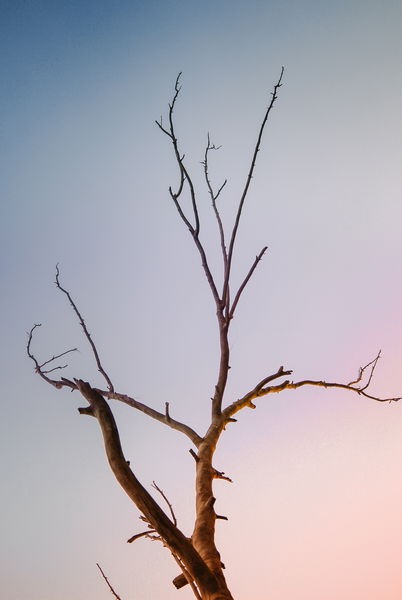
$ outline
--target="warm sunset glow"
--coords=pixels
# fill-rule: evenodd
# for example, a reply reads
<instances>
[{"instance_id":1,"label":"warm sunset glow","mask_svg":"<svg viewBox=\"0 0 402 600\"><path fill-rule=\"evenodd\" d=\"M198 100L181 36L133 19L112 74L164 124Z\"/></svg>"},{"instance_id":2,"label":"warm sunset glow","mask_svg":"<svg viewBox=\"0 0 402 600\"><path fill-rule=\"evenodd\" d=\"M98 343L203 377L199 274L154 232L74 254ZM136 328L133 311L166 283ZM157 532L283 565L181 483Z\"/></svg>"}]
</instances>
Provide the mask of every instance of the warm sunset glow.
<instances>
[{"instance_id":1,"label":"warm sunset glow","mask_svg":"<svg viewBox=\"0 0 402 600\"><path fill-rule=\"evenodd\" d=\"M217 186L228 180L219 200L226 224L233 225L233 211L248 170L250 153L269 94L284 64L286 78L260 150L236 250L235 282L240 282L263 246L269 247L239 306L233 322L228 403L238 399L258 381L281 366L294 372L290 378L349 382L381 350L372 390L384 397L402 396L401 155L401 3L364 1L330 3L278 1L160 2L84 0L80 2L6 1L1 4L3 209L1 219L3 405L1 423L3 501L2 594L10 600L106 600L112 597L95 564L100 564L123 600L190 600L191 589L175 590L170 581L178 574L177 566L162 546L143 539L125 543L145 525L108 470L96 420L77 414L82 402L77 393L59 392L40 382L25 356L25 331L39 322L34 349L44 360L71 347L80 351L66 355L64 376L99 377L78 324L53 284L57 261L66 286L74 293L108 370L119 388L163 412L168 401L170 414L205 431L216 377L218 350L214 307L193 246L170 201L167 187L177 185L178 175L167 142L153 122L166 112L177 73L182 70L182 90L176 113L177 129L196 182L202 183L202 159L209 130L212 142L223 147L211 156L210 174ZM402 403L380 404L344 390L301 387L255 400L256 410L243 409L227 427L217 452L216 466L234 481L215 481L216 511L229 519L217 522L218 540L228 582L236 600L401 600L400 558L402 531ZM155 480L172 500L181 528L190 535L193 516L193 461L188 440L122 405L115 410L126 455L149 490ZM201 234L218 278L220 271L219 238L206 189L200 201L203 218Z\"/></svg>"}]
</instances>

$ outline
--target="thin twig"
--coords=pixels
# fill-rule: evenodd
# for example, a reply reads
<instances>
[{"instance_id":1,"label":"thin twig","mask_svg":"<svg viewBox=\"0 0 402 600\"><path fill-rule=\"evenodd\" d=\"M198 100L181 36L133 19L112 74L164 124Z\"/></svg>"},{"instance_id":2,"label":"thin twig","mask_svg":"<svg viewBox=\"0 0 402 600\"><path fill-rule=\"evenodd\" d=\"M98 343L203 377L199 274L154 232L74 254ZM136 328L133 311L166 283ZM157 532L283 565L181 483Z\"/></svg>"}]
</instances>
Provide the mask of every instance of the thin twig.
<instances>
[{"instance_id":1,"label":"thin twig","mask_svg":"<svg viewBox=\"0 0 402 600\"><path fill-rule=\"evenodd\" d=\"M205 250L199 238L200 226L200 222L194 185L191 177L184 163L184 156L180 152L174 126L174 111L176 102L181 88L179 84L181 73L179 73L175 83L175 92L172 100L169 106L169 129L165 128L161 121L155 121L158 127L168 136L172 143L177 164L179 168L180 176L178 191L174 192L170 186L169 191L170 195L181 218L189 230L193 238L194 242L201 257L201 262L209 285L217 307L220 308L221 304L221 300L211 271L208 262ZM179 199L183 191L186 181L189 187L195 224L193 225L186 216L180 203Z\"/></svg>"},{"instance_id":2,"label":"thin twig","mask_svg":"<svg viewBox=\"0 0 402 600\"><path fill-rule=\"evenodd\" d=\"M54 356L43 363L40 366L41 369L47 364L69 353L74 352L79 350L77 348L73 348L61 353L62 354L56 355Z\"/></svg>"},{"instance_id":3,"label":"thin twig","mask_svg":"<svg viewBox=\"0 0 402 600\"><path fill-rule=\"evenodd\" d=\"M310 386L328 388L336 388L348 390L354 392L367 398L379 402L398 402L402 397L382 398L369 394L365 391L371 382L374 370L379 358L380 354L374 360L367 364L365 368L373 364L368 383L362 388L354 387L354 384L360 382L361 376L352 385L335 382L329 382L322 380L312 380L308 379L296 382L285 380L283 383L273 386L264 387L266 384L279 376L284 376L293 372L291 371L284 371L282 366L275 375L264 379L252 390L240 399L234 402L223 410L223 416L227 419L243 408L247 406L254 409L255 407L251 400L265 396L272 393L277 393L289 389L297 389L304 386Z\"/></svg>"},{"instance_id":4,"label":"thin twig","mask_svg":"<svg viewBox=\"0 0 402 600\"><path fill-rule=\"evenodd\" d=\"M311 380L304 380L299 382L289 382L285 389L296 389L305 385L315 386L327 388L331 387L344 389L352 391L369 399L374 400L380 402L396 402L402 399L402 397L386 398L380 398L376 396L369 394L364 391L365 388L362 389L353 387L346 384L342 384L334 382L319 381Z\"/></svg>"},{"instance_id":5,"label":"thin twig","mask_svg":"<svg viewBox=\"0 0 402 600\"><path fill-rule=\"evenodd\" d=\"M372 364L372 367L368 381L366 385L362 388L361 389L363 390L367 388L370 384L373 374L374 370L381 355L381 350L379 350L379 351L375 359L374 359L368 363L363 367L360 367L359 370L358 376L356 380L351 382L347 385L352 386L353 386L359 383L362 379L363 375L367 368L371 366Z\"/></svg>"},{"instance_id":6,"label":"thin twig","mask_svg":"<svg viewBox=\"0 0 402 600\"><path fill-rule=\"evenodd\" d=\"M111 592L117 600L121 600L120 596L116 593L105 574L102 569L100 565L97 562L96 564L101 573Z\"/></svg>"},{"instance_id":7,"label":"thin twig","mask_svg":"<svg viewBox=\"0 0 402 600\"><path fill-rule=\"evenodd\" d=\"M171 550L172 555L182 572L184 576L191 588L197 600L202 600L201 594L199 592L197 587L190 574L178 556Z\"/></svg>"},{"instance_id":8,"label":"thin twig","mask_svg":"<svg viewBox=\"0 0 402 600\"><path fill-rule=\"evenodd\" d=\"M175 526L177 526L177 519L174 512L172 505L165 494L162 489L159 488L155 482L156 481L153 481L153 485L154 489L156 489L163 498L167 504L169 508L172 518L172 520Z\"/></svg>"},{"instance_id":9,"label":"thin twig","mask_svg":"<svg viewBox=\"0 0 402 600\"><path fill-rule=\"evenodd\" d=\"M210 143L210 137L208 132L207 139L207 145L205 151L203 164L204 168L204 174L209 194L210 194L212 205L218 225L220 237L220 241L224 268L224 274L227 268L227 253L224 230L221 217L217 207L216 201L227 182L226 179L216 193L214 192L208 170L208 155L211 150L217 150L221 147L216 147L215 145Z\"/></svg>"},{"instance_id":10,"label":"thin twig","mask_svg":"<svg viewBox=\"0 0 402 600\"><path fill-rule=\"evenodd\" d=\"M180 83L181 71L176 78L174 95L169 107L168 120L169 118L169 129L165 128L162 123L162 117L160 121L155 121L157 125L171 140L173 146L176 159L180 173L180 183L177 191L173 192L172 188L169 189L170 194L182 219L189 229L193 236L198 237L200 229L200 224L194 186L191 178L184 164L184 155L181 155L178 145L178 141L175 132L173 116L175 105L181 89ZM182 192L186 180L189 187L195 224L193 226L185 215L178 199Z\"/></svg>"},{"instance_id":11,"label":"thin twig","mask_svg":"<svg viewBox=\"0 0 402 600\"><path fill-rule=\"evenodd\" d=\"M42 371L42 373L47 374L48 374L54 371L58 370L62 370L68 367L68 364L64 364L66 365L62 365L54 367L53 368L48 370Z\"/></svg>"},{"instance_id":12,"label":"thin twig","mask_svg":"<svg viewBox=\"0 0 402 600\"><path fill-rule=\"evenodd\" d=\"M32 361L34 362L35 366L35 372L39 374L46 382L52 385L58 389L61 389L65 384L61 381L53 380L46 375L41 369L41 365L32 352L31 347L32 342L33 334L36 328L41 327L41 324L34 324L28 334L28 339L26 348L27 354Z\"/></svg>"},{"instance_id":13,"label":"thin twig","mask_svg":"<svg viewBox=\"0 0 402 600\"><path fill-rule=\"evenodd\" d=\"M229 245L228 254L228 266L223 287L222 295L222 299L228 309L227 297L233 256L233 252L237 233L240 221L245 200L247 196L249 188L256 164L257 155L260 149L263 133L270 113L278 96L278 91L282 84L282 80L284 72L284 67L282 67L279 79L278 80L271 95L272 97L268 106L261 124L256 144L254 150L249 170L244 188L240 199L236 217Z\"/></svg>"},{"instance_id":14,"label":"thin twig","mask_svg":"<svg viewBox=\"0 0 402 600\"><path fill-rule=\"evenodd\" d=\"M258 264L261 260L267 249L266 245L256 257L253 264L250 269L247 275L240 286L237 292L231 307L227 315L227 319L230 320L232 319L241 295L254 272ZM226 305L229 306L229 303Z\"/></svg>"},{"instance_id":15,"label":"thin twig","mask_svg":"<svg viewBox=\"0 0 402 600\"><path fill-rule=\"evenodd\" d=\"M175 83L175 94L172 102L169 108L169 122L173 145L175 150L176 156L182 168L184 176L189 186L193 211L195 220L194 235L198 237L200 229L200 223L197 204L196 201L195 191L192 180L183 162L184 156L180 154L177 140L174 129L173 113L175 104L181 89L180 82L181 73L180 71Z\"/></svg>"},{"instance_id":16,"label":"thin twig","mask_svg":"<svg viewBox=\"0 0 402 600\"><path fill-rule=\"evenodd\" d=\"M59 268L56 264L56 280L55 282L58 289L66 295L71 305L79 320L80 324L89 343L92 349L96 362L99 371L102 375L106 381L110 392L114 392L114 387L108 375L104 369L101 363L97 349L85 324L84 320L70 294L66 289L61 286L59 279Z\"/></svg>"},{"instance_id":17,"label":"thin twig","mask_svg":"<svg viewBox=\"0 0 402 600\"><path fill-rule=\"evenodd\" d=\"M156 530L152 529L150 529L148 530L134 535L127 540L127 543L131 543L138 539L142 537L146 537L150 535L150 534L157 533Z\"/></svg>"}]
</instances>

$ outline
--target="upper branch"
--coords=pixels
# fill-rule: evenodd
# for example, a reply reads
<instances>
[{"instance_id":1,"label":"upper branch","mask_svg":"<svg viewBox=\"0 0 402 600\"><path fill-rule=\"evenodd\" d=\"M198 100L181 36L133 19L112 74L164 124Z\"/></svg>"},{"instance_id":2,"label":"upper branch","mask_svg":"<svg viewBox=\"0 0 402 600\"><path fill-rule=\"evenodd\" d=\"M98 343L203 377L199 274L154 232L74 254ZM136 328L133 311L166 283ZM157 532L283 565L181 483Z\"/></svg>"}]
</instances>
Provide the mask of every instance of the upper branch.
<instances>
[{"instance_id":1,"label":"upper branch","mask_svg":"<svg viewBox=\"0 0 402 600\"><path fill-rule=\"evenodd\" d=\"M258 264L268 248L265 246L256 257L253 264L245 278L241 284L238 290L231 306L227 302L227 319L228 321L232 319L241 295L254 272Z\"/></svg>"},{"instance_id":2,"label":"upper branch","mask_svg":"<svg viewBox=\"0 0 402 600\"><path fill-rule=\"evenodd\" d=\"M189 186L193 211L195 222L194 234L198 237L200 229L200 224L194 186L191 178L184 164L184 154L182 157L179 151L177 138L175 134L173 117L174 107L182 86L179 85L181 74L180 72L175 83L175 94L172 102L169 108L169 124L172 142L174 147L176 158L179 161L181 168Z\"/></svg>"},{"instance_id":3,"label":"upper branch","mask_svg":"<svg viewBox=\"0 0 402 600\"><path fill-rule=\"evenodd\" d=\"M257 140L252 157L251 163L244 188L241 196L235 221L229 245L228 254L228 266L223 287L222 297L223 301L227 306L227 301L228 291L234 246L239 225L245 200L247 196L249 188L256 164L257 155L260 149L263 134L269 115L278 96L278 91L282 84L282 80L284 71L284 67L282 67L279 79L274 87L271 100L267 108L262 122L260 128Z\"/></svg>"},{"instance_id":4,"label":"upper branch","mask_svg":"<svg viewBox=\"0 0 402 600\"><path fill-rule=\"evenodd\" d=\"M189 228L192 234L198 237L200 229L200 224L195 192L194 186L191 177L184 164L184 155L181 155L178 145L178 140L176 136L173 117L175 105L181 89L180 83L181 71L175 81L175 93L169 107L168 120L169 118L169 129L164 128L162 121L155 121L157 125L171 140L174 150L175 157L180 171L180 182L178 190L174 193L170 187L169 191L181 217ZM183 190L185 181L187 181L190 191L191 201L195 223L194 227L185 215L178 200Z\"/></svg>"},{"instance_id":5,"label":"upper branch","mask_svg":"<svg viewBox=\"0 0 402 600\"><path fill-rule=\"evenodd\" d=\"M204 174L209 194L211 198L212 205L218 225L220 237L220 241L225 274L227 267L227 259L228 259L226 246L224 229L221 217L217 207L216 201L228 181L225 179L223 183L216 193L214 192L208 170L208 155L211 150L217 150L220 148L211 143L209 134L208 132L207 141L207 145L205 151L203 164L204 170Z\"/></svg>"},{"instance_id":6,"label":"upper branch","mask_svg":"<svg viewBox=\"0 0 402 600\"><path fill-rule=\"evenodd\" d=\"M80 324L89 343L92 349L93 354L99 371L102 375L106 381L108 386L109 391L114 392L114 387L108 375L104 369L101 363L97 349L86 326L82 316L79 311L69 292L61 286L59 279L59 268L56 264L56 280L55 282L58 289L66 295L71 305L79 320Z\"/></svg>"},{"instance_id":7,"label":"upper branch","mask_svg":"<svg viewBox=\"0 0 402 600\"><path fill-rule=\"evenodd\" d=\"M103 570L99 564L97 562L96 565L100 571L102 575L102 576L109 588L111 592L116 599L117 600L121 600L120 596L116 593L109 581Z\"/></svg>"},{"instance_id":8,"label":"upper branch","mask_svg":"<svg viewBox=\"0 0 402 600\"><path fill-rule=\"evenodd\" d=\"M176 102L181 88L179 84L181 73L179 73L175 83L175 93L169 107L169 124L168 128L164 127L162 120L156 122L157 126L169 137L173 146L175 158L180 172L180 181L179 186L176 192L169 188L169 192L181 218L188 228L193 238L195 244L200 255L203 268L209 285L217 307L219 310L221 307L221 300L211 271L208 262L205 250L199 238L200 224L195 189L192 179L184 163L184 156L180 152L176 135L174 123L174 111ZM179 200L184 188L186 181L189 188L195 224L192 224L185 214Z\"/></svg>"}]
</instances>

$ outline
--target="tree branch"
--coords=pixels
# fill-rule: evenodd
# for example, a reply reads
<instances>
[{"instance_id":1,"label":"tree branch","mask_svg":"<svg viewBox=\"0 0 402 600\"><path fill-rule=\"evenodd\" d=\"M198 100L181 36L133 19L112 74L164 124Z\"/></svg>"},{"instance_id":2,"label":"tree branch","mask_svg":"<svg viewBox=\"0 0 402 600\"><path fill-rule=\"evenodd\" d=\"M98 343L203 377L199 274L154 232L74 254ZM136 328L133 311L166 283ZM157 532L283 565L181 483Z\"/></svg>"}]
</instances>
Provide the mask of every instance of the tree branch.
<instances>
[{"instance_id":1,"label":"tree branch","mask_svg":"<svg viewBox=\"0 0 402 600\"><path fill-rule=\"evenodd\" d=\"M265 246L256 257L254 262L249 271L247 275L240 286L233 301L232 305L227 314L227 321L232 319L241 295L253 274L258 264L268 248Z\"/></svg>"},{"instance_id":2,"label":"tree branch","mask_svg":"<svg viewBox=\"0 0 402 600\"><path fill-rule=\"evenodd\" d=\"M284 72L284 67L282 67L279 79L278 80L271 95L272 97L270 102L267 108L263 119L260 128L246 181L240 200L236 217L229 245L228 254L228 266L223 287L222 298L224 304L228 307L228 290L235 242L240 221L245 200L247 196L256 163L257 155L260 149L263 133L270 113L278 96L278 91L282 84L282 80Z\"/></svg>"},{"instance_id":3,"label":"tree branch","mask_svg":"<svg viewBox=\"0 0 402 600\"><path fill-rule=\"evenodd\" d=\"M380 349L376 357L376 358L371 361L363 367L360 367L359 370L358 376L356 380L349 383L348 385L350 386L355 385L361 381L363 376L365 372L368 367L372 366L368 380L367 384L362 388L360 389L364 390L370 385L372 377L378 361L381 355L381 351Z\"/></svg>"},{"instance_id":4,"label":"tree branch","mask_svg":"<svg viewBox=\"0 0 402 600\"><path fill-rule=\"evenodd\" d=\"M280 366L277 372L270 375L264 378L249 392L241 398L231 404L224 409L222 413L223 418L227 421L230 421L232 416L237 412L243 408L247 406L254 408L256 407L252 404L252 400L259 396L261 391L264 387L268 383L278 378L291 374L293 372L290 370L284 370L283 366Z\"/></svg>"},{"instance_id":5,"label":"tree branch","mask_svg":"<svg viewBox=\"0 0 402 600\"><path fill-rule=\"evenodd\" d=\"M188 184L190 191L192 207L195 221L195 226L193 229L193 235L198 237L200 229L200 224L197 204L196 201L195 192L192 180L184 164L184 154L181 157L178 146L178 141L175 134L173 117L174 107L181 88L179 84L181 73L180 71L175 83L175 94L172 102L169 108L169 124L172 142L174 147L176 158L180 165L184 176Z\"/></svg>"},{"instance_id":6,"label":"tree branch","mask_svg":"<svg viewBox=\"0 0 402 600\"><path fill-rule=\"evenodd\" d=\"M159 412L127 395L116 392L113 390L104 390L96 388L101 395L110 399L118 400L130 406L152 418L186 435L197 448L200 444L203 438L198 434L189 426L176 420L171 417L168 410L165 410L165 414ZM55 369L43 372L42 367L52 361L67 353L76 350L71 349L40 364L31 349L33 334L36 328L41 326L41 324L35 324L31 329L28 335L28 340L26 348L28 355L35 365L35 372L39 374L47 383L58 389L66 387L73 391L78 389L76 383L63 377L58 380L52 379L46 375ZM74 304L76 312L78 311Z\"/></svg>"},{"instance_id":7,"label":"tree branch","mask_svg":"<svg viewBox=\"0 0 402 600\"><path fill-rule=\"evenodd\" d=\"M96 564L101 573L111 592L117 600L121 600L120 596L116 593L105 574L102 569L100 565L97 562Z\"/></svg>"},{"instance_id":8,"label":"tree branch","mask_svg":"<svg viewBox=\"0 0 402 600\"><path fill-rule=\"evenodd\" d=\"M182 574L174 578L173 585L178 589L182 588L187 584L189 584L193 592L193 593L197 600L202 600L202 598L197 587L192 579L191 575L185 567L183 563L180 559L176 554L172 552L172 555L182 572Z\"/></svg>"},{"instance_id":9,"label":"tree branch","mask_svg":"<svg viewBox=\"0 0 402 600\"><path fill-rule=\"evenodd\" d=\"M219 479L224 480L228 482L233 483L233 480L227 476L226 476L224 472L221 472L215 469L213 469L213 478L215 479Z\"/></svg>"},{"instance_id":10,"label":"tree branch","mask_svg":"<svg viewBox=\"0 0 402 600\"><path fill-rule=\"evenodd\" d=\"M69 292L61 286L59 279L59 268L56 264L56 278L55 282L58 289L66 295L71 305L79 320L80 324L89 343L92 349L93 354L99 371L102 375L106 381L109 389L111 392L115 391L113 385L108 375L104 369L101 363L97 349L86 326L84 321L78 309Z\"/></svg>"},{"instance_id":11,"label":"tree branch","mask_svg":"<svg viewBox=\"0 0 402 600\"><path fill-rule=\"evenodd\" d=\"M221 147L216 147L215 145L210 143L210 137L208 132L207 139L207 145L205 151L203 164L204 168L204 174L209 194L211 198L212 205L217 222L219 231L221 250L223 259L224 273L226 272L227 266L227 252L223 225L221 217L217 207L216 201L227 182L226 179L216 193L214 192L208 172L208 155L211 150L217 150Z\"/></svg>"},{"instance_id":12,"label":"tree branch","mask_svg":"<svg viewBox=\"0 0 402 600\"><path fill-rule=\"evenodd\" d=\"M113 399L118 400L134 408L156 420L186 435L193 443L197 448L202 441L202 437L198 434L189 426L172 418L168 412L168 414L159 412L127 395L115 392L111 392L97 389L98 392L109 399Z\"/></svg>"},{"instance_id":13,"label":"tree branch","mask_svg":"<svg viewBox=\"0 0 402 600\"><path fill-rule=\"evenodd\" d=\"M35 366L35 372L39 374L46 382L60 390L63 386L67 386L67 384L60 381L54 380L48 377L46 373L42 371L42 366L48 363L46 361L41 365L34 355L31 350L31 346L33 335L34 330L42 325L40 324L35 324L28 333L28 339L26 348L27 354L32 361L34 362Z\"/></svg>"},{"instance_id":14,"label":"tree branch","mask_svg":"<svg viewBox=\"0 0 402 600\"><path fill-rule=\"evenodd\" d=\"M181 217L188 227L193 235L198 237L200 228L200 224L195 192L192 180L184 164L184 155L181 155L178 145L178 140L175 133L173 115L176 102L181 89L180 83L181 71L175 81L175 93L169 107L168 120L169 118L169 130L162 126L162 117L160 122L155 121L157 125L171 140L174 150L175 157L180 170L180 182L178 190L175 194L170 187L169 190ZM187 181L189 187L193 212L195 223L194 227L190 222L185 215L179 203L178 199L182 193L185 181Z\"/></svg>"},{"instance_id":15,"label":"tree branch","mask_svg":"<svg viewBox=\"0 0 402 600\"><path fill-rule=\"evenodd\" d=\"M367 388L356 388L347 384L342 384L334 382L319 381L313 380L304 380L297 382L287 382L287 385L282 389L296 389L305 385L315 386L327 388L339 388L348 390L352 391L369 399L374 400L378 402L396 402L402 399L402 397L382 398L369 394L363 390ZM268 389L266 393L270 393Z\"/></svg>"},{"instance_id":16,"label":"tree branch","mask_svg":"<svg viewBox=\"0 0 402 600\"><path fill-rule=\"evenodd\" d=\"M225 409L221 415L225 418L229 418L244 407L256 408L252 401L257 398L273 393L277 393L289 389L297 389L306 385L327 388L338 388L348 390L354 392L367 398L379 402L396 402L402 399L402 397L382 398L365 392L372 381L374 371L380 356L380 351L375 359L359 370L359 375L356 381L346 384L335 382L329 382L322 380L312 380L308 379L296 382L286 380L279 385L265 387L267 383L279 377L291 374L292 370L284 371L282 367L274 374L260 381L255 388L240 399L234 402ZM356 387L355 384L361 382L364 371L370 366L372 366L367 383L362 387Z\"/></svg>"},{"instance_id":17,"label":"tree branch","mask_svg":"<svg viewBox=\"0 0 402 600\"><path fill-rule=\"evenodd\" d=\"M172 505L165 494L162 489L159 488L155 482L156 481L153 481L153 485L154 489L156 489L163 498L168 506L171 514L172 520L175 526L177 526L177 519L173 509Z\"/></svg>"},{"instance_id":18,"label":"tree branch","mask_svg":"<svg viewBox=\"0 0 402 600\"><path fill-rule=\"evenodd\" d=\"M164 128L161 122L156 121L157 126L169 137L173 146L175 158L179 168L180 174L180 182L178 190L174 193L170 187L169 192L179 214L181 218L186 225L190 232L201 258L201 262L214 299L217 307L221 307L221 302L213 276L209 266L205 250L199 238L200 227L200 223L196 198L195 189L190 175L184 164L184 156L180 153L174 125L174 109L181 88L179 84L181 73L179 73L175 85L175 93L169 107L169 129ZM183 192L185 181L189 187L195 223L194 226L185 215L178 199Z\"/></svg>"},{"instance_id":19,"label":"tree branch","mask_svg":"<svg viewBox=\"0 0 402 600\"><path fill-rule=\"evenodd\" d=\"M62 354L56 355L46 361L40 365L40 369L41 369L46 365L55 360L71 352L77 351L78 350L77 348L73 348L61 353ZM54 367L57 368L65 368L63 367Z\"/></svg>"},{"instance_id":20,"label":"tree branch","mask_svg":"<svg viewBox=\"0 0 402 600\"><path fill-rule=\"evenodd\" d=\"M131 537L127 540L127 543L131 543L142 537L146 537L150 535L150 534L157 533L154 529L151 528L147 530L138 534L136 534Z\"/></svg>"}]
</instances>

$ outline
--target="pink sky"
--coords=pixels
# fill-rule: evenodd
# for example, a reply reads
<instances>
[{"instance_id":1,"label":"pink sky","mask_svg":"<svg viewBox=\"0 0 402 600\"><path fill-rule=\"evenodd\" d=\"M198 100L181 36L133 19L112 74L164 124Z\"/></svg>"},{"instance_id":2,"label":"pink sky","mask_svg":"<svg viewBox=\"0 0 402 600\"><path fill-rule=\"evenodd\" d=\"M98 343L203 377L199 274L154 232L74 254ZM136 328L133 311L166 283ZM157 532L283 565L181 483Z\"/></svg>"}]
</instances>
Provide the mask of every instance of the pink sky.
<instances>
[{"instance_id":1,"label":"pink sky","mask_svg":"<svg viewBox=\"0 0 402 600\"><path fill-rule=\"evenodd\" d=\"M71 311L52 285L55 263L60 260L64 284L73 292L119 389L161 410L167 400L174 415L204 431L217 367L217 338L213 305L189 236L169 202L167 189L178 177L167 141L152 123L166 110L177 71L183 70L183 90L177 110L178 131L196 181L202 185L201 166L207 130L220 149L210 170L215 181L230 180L221 207L228 227L247 170L251 147L269 94L283 64L286 68L284 85L264 141L240 233L235 276L240 281L257 252L267 243L269 249L240 305L231 338L232 366L227 402L237 398L281 365L294 370L294 380L308 378L347 382L382 349L373 390L381 396L402 395L401 179L400 3L352 2L247 2L118 2L85 0L81 3L5 3L2 37L6 90L4 114L4 210L1 222L4 334L1 362L6 386L1 431L4 529L1 562L3 592L9 600L105 600L111 596L94 565L99 561L124 600L191 598L190 590L176 591L170 582L178 571L166 551L143 539L130 546L124 541L142 528L136 511L107 470L96 422L78 415L79 397L44 386L24 357L25 333L35 321L43 323L35 348L45 358L72 346L81 348L65 374L96 381L96 371ZM402 593L400 566L402 530L402 404L379 404L345 392L305 388L260 400L256 411L244 410L222 438L215 465L234 479L234 484L216 483L217 510L230 519L218 523L218 538L235 600L400 600ZM187 440L125 407L115 407L126 454L145 486L155 480L171 498L184 531L190 534L193 514L193 464ZM218 265L219 245L206 191L201 187L202 234L214 267Z\"/></svg>"}]
</instances>

